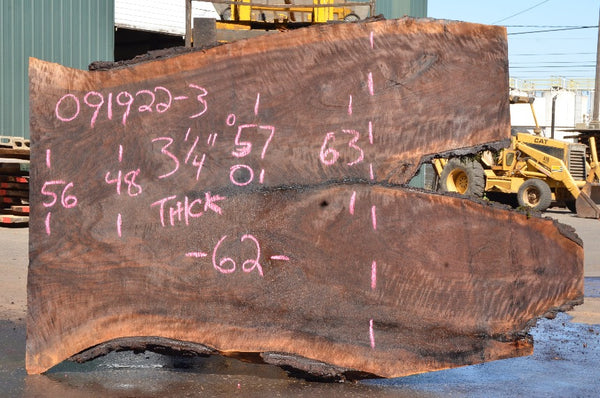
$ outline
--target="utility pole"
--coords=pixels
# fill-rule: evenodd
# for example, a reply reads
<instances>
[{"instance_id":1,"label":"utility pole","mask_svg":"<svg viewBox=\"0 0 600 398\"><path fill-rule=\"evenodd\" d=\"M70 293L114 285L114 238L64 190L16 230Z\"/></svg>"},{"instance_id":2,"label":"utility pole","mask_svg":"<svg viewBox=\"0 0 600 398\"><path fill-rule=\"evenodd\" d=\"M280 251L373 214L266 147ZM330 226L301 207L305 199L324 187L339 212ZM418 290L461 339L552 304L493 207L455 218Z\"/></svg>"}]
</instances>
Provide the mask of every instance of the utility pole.
<instances>
[{"instance_id":1,"label":"utility pole","mask_svg":"<svg viewBox=\"0 0 600 398\"><path fill-rule=\"evenodd\" d=\"M594 97L592 115L592 120L590 121L589 128L592 129L600 129L599 109L600 107L600 9L599 12L599 24L598 33L597 52L596 67Z\"/></svg>"},{"instance_id":2,"label":"utility pole","mask_svg":"<svg viewBox=\"0 0 600 398\"><path fill-rule=\"evenodd\" d=\"M185 47L191 47L192 45L192 0L186 0L185 3Z\"/></svg>"}]
</instances>

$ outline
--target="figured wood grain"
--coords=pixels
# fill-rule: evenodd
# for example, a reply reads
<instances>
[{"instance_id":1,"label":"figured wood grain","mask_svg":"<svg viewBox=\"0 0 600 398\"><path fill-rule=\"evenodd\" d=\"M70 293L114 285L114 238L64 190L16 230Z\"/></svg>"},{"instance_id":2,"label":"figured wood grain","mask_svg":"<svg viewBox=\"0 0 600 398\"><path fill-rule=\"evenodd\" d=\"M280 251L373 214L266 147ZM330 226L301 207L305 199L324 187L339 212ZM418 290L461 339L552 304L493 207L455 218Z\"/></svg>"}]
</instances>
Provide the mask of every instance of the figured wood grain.
<instances>
[{"instance_id":1,"label":"figured wood grain","mask_svg":"<svg viewBox=\"0 0 600 398\"><path fill-rule=\"evenodd\" d=\"M31 136L31 203L26 366L29 373L40 373L70 357L84 359L128 344L134 347L164 345L272 363L327 377L380 376L393 377L531 353L531 339L525 332L535 318L579 301L582 296L582 249L577 240L551 222L461 198L414 191L397 185L410 180L423 156L491 144L509 138L506 36L503 28L442 21L405 19L318 27L262 37L198 52L100 72L85 72L30 59Z\"/></svg>"}]
</instances>

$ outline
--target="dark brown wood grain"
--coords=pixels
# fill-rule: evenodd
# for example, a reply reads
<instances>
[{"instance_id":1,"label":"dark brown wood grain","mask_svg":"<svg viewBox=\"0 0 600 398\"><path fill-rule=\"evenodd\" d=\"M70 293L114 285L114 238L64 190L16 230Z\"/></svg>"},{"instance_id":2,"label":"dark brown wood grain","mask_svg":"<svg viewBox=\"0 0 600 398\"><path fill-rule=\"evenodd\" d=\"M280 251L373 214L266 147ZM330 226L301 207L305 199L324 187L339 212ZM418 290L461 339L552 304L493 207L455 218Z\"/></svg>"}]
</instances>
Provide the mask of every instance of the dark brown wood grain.
<instances>
[{"instance_id":1,"label":"dark brown wood grain","mask_svg":"<svg viewBox=\"0 0 600 398\"><path fill-rule=\"evenodd\" d=\"M461 198L414 191L397 185L409 181L423 156L498 142L509 137L506 37L502 28L454 22L408 19L317 27L274 35L103 72L84 72L30 59L32 155L31 178L30 262L28 280L27 372L39 373L72 356L82 360L114 348L160 346L249 358L325 377L398 376L531 353L532 343L526 331L535 318L579 301L582 296L582 250L580 242L548 221Z\"/></svg>"}]
</instances>

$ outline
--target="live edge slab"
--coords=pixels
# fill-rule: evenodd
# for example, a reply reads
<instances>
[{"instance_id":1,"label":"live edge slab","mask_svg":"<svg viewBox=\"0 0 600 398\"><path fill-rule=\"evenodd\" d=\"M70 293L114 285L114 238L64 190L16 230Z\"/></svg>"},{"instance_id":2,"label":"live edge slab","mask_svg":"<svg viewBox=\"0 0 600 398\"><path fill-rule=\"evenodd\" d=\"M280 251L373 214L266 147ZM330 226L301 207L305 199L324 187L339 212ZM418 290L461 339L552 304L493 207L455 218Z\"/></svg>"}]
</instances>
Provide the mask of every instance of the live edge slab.
<instances>
[{"instance_id":1,"label":"live edge slab","mask_svg":"<svg viewBox=\"0 0 600 398\"><path fill-rule=\"evenodd\" d=\"M66 359L86 360L114 349L159 349L231 356L279 365L322 378L394 377L532 353L533 341L526 331L539 318L583 300L583 250L576 235L551 221L465 198L420 191L405 187L423 159L438 153L463 153L497 145L510 137L506 34L504 28L446 21L403 19L310 27L103 71L85 72L30 58L31 158L31 203L26 366L29 373L41 373Z\"/></svg>"}]
</instances>

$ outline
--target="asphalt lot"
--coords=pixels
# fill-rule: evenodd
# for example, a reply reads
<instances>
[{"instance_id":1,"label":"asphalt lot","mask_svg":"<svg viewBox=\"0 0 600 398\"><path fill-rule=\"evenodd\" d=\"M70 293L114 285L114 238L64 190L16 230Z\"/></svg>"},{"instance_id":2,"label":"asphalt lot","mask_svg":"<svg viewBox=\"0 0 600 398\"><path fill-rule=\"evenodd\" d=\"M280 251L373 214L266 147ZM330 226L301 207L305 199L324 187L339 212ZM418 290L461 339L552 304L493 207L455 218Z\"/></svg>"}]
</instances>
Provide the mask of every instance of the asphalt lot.
<instances>
[{"instance_id":1,"label":"asphalt lot","mask_svg":"<svg viewBox=\"0 0 600 398\"><path fill-rule=\"evenodd\" d=\"M153 353L135 354L131 352L113 353L85 364L62 363L44 375L27 376L24 367L25 345L26 279L28 259L28 228L0 228L0 396L21 397L106 397L219 396L302 396L354 397L371 396L394 397L512 397L516 396L595 397L600 395L600 245L597 241L600 236L600 221L580 219L561 209L551 209L546 215L574 227L584 242L585 260L585 303L567 314L560 314L553 320L541 319L531 331L535 342L534 355L527 357L515 358L402 378L385 380L370 380L357 383L312 383L288 377L281 369L266 365L246 364L232 359L168 357Z\"/></svg>"}]
</instances>

